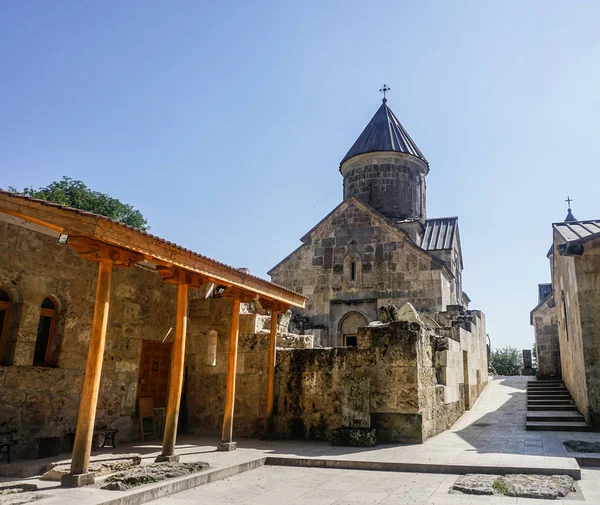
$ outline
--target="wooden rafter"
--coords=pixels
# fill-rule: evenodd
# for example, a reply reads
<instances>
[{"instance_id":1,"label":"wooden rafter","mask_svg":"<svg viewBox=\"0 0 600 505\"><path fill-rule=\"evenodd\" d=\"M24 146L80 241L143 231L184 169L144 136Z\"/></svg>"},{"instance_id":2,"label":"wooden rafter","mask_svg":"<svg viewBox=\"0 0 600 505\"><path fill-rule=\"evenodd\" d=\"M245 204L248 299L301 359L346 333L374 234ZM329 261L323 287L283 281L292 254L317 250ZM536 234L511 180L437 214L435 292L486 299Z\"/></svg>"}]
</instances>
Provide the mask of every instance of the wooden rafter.
<instances>
[{"instance_id":1,"label":"wooden rafter","mask_svg":"<svg viewBox=\"0 0 600 505\"><path fill-rule=\"evenodd\" d=\"M100 261L108 261L112 262L114 266L121 267L129 267L144 260L144 256L124 249L112 246L96 240L81 236L71 236L67 242L77 254L83 259L99 262Z\"/></svg>"},{"instance_id":2,"label":"wooden rafter","mask_svg":"<svg viewBox=\"0 0 600 505\"><path fill-rule=\"evenodd\" d=\"M207 278L177 267L158 266L156 270L163 280L168 283L176 285L186 285L195 288L199 288L211 281Z\"/></svg>"},{"instance_id":3,"label":"wooden rafter","mask_svg":"<svg viewBox=\"0 0 600 505\"><path fill-rule=\"evenodd\" d=\"M284 288L197 254L154 236L136 230L98 215L67 208L0 190L0 211L68 235L70 244L75 236L85 237L141 256L154 264L170 267L174 266L206 278L211 282L228 287L233 287L266 300L271 300L298 307L304 307L306 297ZM93 255L89 259L95 260Z\"/></svg>"}]
</instances>

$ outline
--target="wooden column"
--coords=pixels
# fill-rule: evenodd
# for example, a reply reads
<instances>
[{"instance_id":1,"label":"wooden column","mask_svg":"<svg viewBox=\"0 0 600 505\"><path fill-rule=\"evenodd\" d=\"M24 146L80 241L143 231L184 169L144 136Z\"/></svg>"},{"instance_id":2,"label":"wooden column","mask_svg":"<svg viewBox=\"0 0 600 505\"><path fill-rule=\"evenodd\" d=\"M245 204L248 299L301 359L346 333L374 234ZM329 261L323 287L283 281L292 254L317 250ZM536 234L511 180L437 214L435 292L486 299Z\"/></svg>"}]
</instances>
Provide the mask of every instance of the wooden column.
<instances>
[{"instance_id":1,"label":"wooden column","mask_svg":"<svg viewBox=\"0 0 600 505\"><path fill-rule=\"evenodd\" d=\"M174 454L183 381L187 324L188 302L188 285L180 283L177 287L177 308L174 345L171 367L169 392L163 441L162 453L156 459L157 462L164 461L179 461L179 456Z\"/></svg>"},{"instance_id":2,"label":"wooden column","mask_svg":"<svg viewBox=\"0 0 600 505\"><path fill-rule=\"evenodd\" d=\"M274 405L274 389L276 354L277 323L278 313L276 310L271 310L271 316L270 335L269 344L268 365L267 388L266 414L265 417L265 433L270 434L272 430L272 426Z\"/></svg>"},{"instance_id":3,"label":"wooden column","mask_svg":"<svg viewBox=\"0 0 600 505\"><path fill-rule=\"evenodd\" d=\"M237 355L239 328L240 298L233 298L232 316L229 337L229 347L225 405L221 444L218 445L218 450L228 451L235 450L237 444L232 439L234 410L235 396L235 386L237 366Z\"/></svg>"},{"instance_id":4,"label":"wooden column","mask_svg":"<svg viewBox=\"0 0 600 505\"><path fill-rule=\"evenodd\" d=\"M107 260L101 260L99 264L95 304L88 355L79 409L76 433L74 442L70 475L65 475L62 480L63 486L79 486L93 481L93 474L86 478L76 477L87 473L91 450L103 359L110 299L110 292L113 263Z\"/></svg>"}]
</instances>

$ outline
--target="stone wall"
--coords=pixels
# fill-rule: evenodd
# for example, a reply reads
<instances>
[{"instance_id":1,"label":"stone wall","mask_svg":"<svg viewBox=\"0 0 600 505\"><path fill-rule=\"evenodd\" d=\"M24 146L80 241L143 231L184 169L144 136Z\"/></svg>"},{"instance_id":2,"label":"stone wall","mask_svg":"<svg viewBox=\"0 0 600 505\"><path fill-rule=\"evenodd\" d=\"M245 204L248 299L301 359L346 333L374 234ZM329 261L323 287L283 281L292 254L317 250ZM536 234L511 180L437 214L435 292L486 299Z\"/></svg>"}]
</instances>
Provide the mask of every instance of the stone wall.
<instances>
[{"instance_id":1,"label":"stone wall","mask_svg":"<svg viewBox=\"0 0 600 505\"><path fill-rule=\"evenodd\" d=\"M363 201L385 216L396 219L416 218L424 220L426 216L426 176L428 168L425 162L411 155L390 152L384 153L380 152L360 155L350 159L342 165L341 170L343 175L344 199L353 196Z\"/></svg>"},{"instance_id":2,"label":"stone wall","mask_svg":"<svg viewBox=\"0 0 600 505\"><path fill-rule=\"evenodd\" d=\"M600 429L600 239L586 243L584 256L576 258L577 285L585 368L588 404L586 419L594 429Z\"/></svg>"},{"instance_id":3,"label":"stone wall","mask_svg":"<svg viewBox=\"0 0 600 505\"><path fill-rule=\"evenodd\" d=\"M557 310L562 376L564 381L572 396L579 410L589 422L588 405L588 390L586 378L586 372L584 346L582 335L576 267L576 263L584 257L569 257L554 253L554 262L553 291ZM555 252L557 244L564 243L561 237L555 230L554 235Z\"/></svg>"},{"instance_id":4,"label":"stone wall","mask_svg":"<svg viewBox=\"0 0 600 505\"><path fill-rule=\"evenodd\" d=\"M275 428L281 437L317 439L330 439L334 429L345 427L343 394L351 381L363 381L369 392L369 409L370 427L375 428L380 442L420 442L450 427L465 410L465 394L473 395L473 403L487 382L487 358L473 360L472 373L468 375L469 384L464 385L462 346L476 345L474 336L457 328L454 332L457 339L450 342L447 351L436 352L436 341L441 337L417 324L401 321L383 325L359 329L358 348L333 348L278 352L276 386L277 395ZM445 385L438 377L449 378Z\"/></svg>"},{"instance_id":5,"label":"stone wall","mask_svg":"<svg viewBox=\"0 0 600 505\"><path fill-rule=\"evenodd\" d=\"M39 439L43 437L62 437L64 446L68 448L67 433L74 432L84 369L86 362L94 303L98 264L80 259L69 246L59 245L56 238L0 221L0 286L10 292L14 300L7 362L11 366L0 366L0 426L5 425L18 430L16 456L36 456ZM111 302L96 425L120 429L117 440L130 440L137 437L139 423L135 415L136 392L142 340L162 340L175 321L176 291L174 287L164 283L156 273L138 267L114 270L111 289ZM42 300L51 294L59 304L58 321L51 367L33 366L33 357Z\"/></svg>"},{"instance_id":6,"label":"stone wall","mask_svg":"<svg viewBox=\"0 0 600 505\"><path fill-rule=\"evenodd\" d=\"M442 267L442 263L417 247L401 232L354 200L348 200L303 238L303 245L269 272L273 281L309 297L305 310L299 312L310 320L304 329L322 330L321 341L323 345L335 346L344 345L338 328L344 315L352 311L360 312L370 321L377 320L379 307L392 303L399 307L410 301L420 312L443 311L447 305L456 303L455 286L450 274ZM355 261L357 273L355 281L351 281L349 262Z\"/></svg>"},{"instance_id":7,"label":"stone wall","mask_svg":"<svg viewBox=\"0 0 600 505\"><path fill-rule=\"evenodd\" d=\"M554 298L549 298L532 313L532 319L534 330L536 350L536 357L538 373L538 377L543 378L561 378L560 350L558 326L558 319L557 308L554 302Z\"/></svg>"},{"instance_id":8,"label":"stone wall","mask_svg":"<svg viewBox=\"0 0 600 505\"><path fill-rule=\"evenodd\" d=\"M553 286L557 312L562 373L563 379L572 395L579 410L593 428L600 428L600 367L598 358L600 353L600 239L585 243L583 256L568 256L554 255L554 277ZM554 242L555 246L562 243L562 237L555 231Z\"/></svg>"}]
</instances>

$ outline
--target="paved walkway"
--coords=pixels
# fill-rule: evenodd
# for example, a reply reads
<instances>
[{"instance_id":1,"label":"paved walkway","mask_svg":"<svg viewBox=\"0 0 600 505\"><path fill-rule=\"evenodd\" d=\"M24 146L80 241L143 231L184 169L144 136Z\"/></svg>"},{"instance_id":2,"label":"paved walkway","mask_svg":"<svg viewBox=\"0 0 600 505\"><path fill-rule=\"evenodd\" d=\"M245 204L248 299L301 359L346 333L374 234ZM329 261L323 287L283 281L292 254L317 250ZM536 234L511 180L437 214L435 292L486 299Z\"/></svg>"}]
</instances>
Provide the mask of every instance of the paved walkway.
<instances>
[{"instance_id":1,"label":"paved walkway","mask_svg":"<svg viewBox=\"0 0 600 505\"><path fill-rule=\"evenodd\" d=\"M229 504L252 505L370 505L374 504L389 505L395 504L470 505L577 505L577 500L538 500L491 496L478 496L448 493L458 475L434 474L397 473L370 471L325 469L287 468L264 466L251 471L151 502L150 505L206 505ZM600 503L600 490L598 484L600 470L584 470L583 479L578 484L585 500L582 504L591 505Z\"/></svg>"},{"instance_id":2,"label":"paved walkway","mask_svg":"<svg viewBox=\"0 0 600 505\"><path fill-rule=\"evenodd\" d=\"M506 468L521 469L574 470L579 471L579 466L574 458L578 454L567 451L561 443L567 439L600 441L600 433L534 432L525 430L526 392L527 377L510 377L491 381L472 410L464 414L454 427L422 444L408 445L381 445L370 449L334 447L327 442L299 441L263 441L252 439L240 439L238 450L231 452L216 452L217 438L180 437L176 450L183 462L202 460L209 462L213 469L222 469L268 457L333 461L361 469L360 463L396 465L396 469L445 473L473 472L485 467L500 473ZM28 482L38 484L53 496L54 500L44 500L45 504L83 501L88 505L105 501L109 492L111 498L130 494L104 491L97 488L67 490L57 487L57 483L28 478ZM117 450L102 450L113 454L136 452L143 454L143 464L151 463L161 450L158 442L121 444ZM277 467L273 471L284 472L289 468ZM3 477L0 482L10 480Z\"/></svg>"}]
</instances>

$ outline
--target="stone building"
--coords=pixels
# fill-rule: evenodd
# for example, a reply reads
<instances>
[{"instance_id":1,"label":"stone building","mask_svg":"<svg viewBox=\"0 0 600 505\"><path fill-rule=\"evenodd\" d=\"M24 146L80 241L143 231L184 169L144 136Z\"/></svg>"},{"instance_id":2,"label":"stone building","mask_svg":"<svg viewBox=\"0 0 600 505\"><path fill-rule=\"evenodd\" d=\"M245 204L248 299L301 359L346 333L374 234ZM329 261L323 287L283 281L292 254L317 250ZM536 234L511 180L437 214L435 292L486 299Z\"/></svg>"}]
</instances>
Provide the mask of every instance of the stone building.
<instances>
[{"instance_id":1,"label":"stone building","mask_svg":"<svg viewBox=\"0 0 600 505\"><path fill-rule=\"evenodd\" d=\"M538 284L538 305L530 312L530 323L534 328L536 356L538 375L541 378L561 378L560 357L560 348L559 343L557 317L552 289L552 284Z\"/></svg>"},{"instance_id":2,"label":"stone building","mask_svg":"<svg viewBox=\"0 0 600 505\"><path fill-rule=\"evenodd\" d=\"M561 363L557 315L554 298L552 283L538 284L538 303L530 313L530 323L534 329L536 356L538 374L539 378L561 378ZM546 255L549 260L551 279L553 275L554 249L552 245ZM573 222L577 220L569 207L568 212L563 222Z\"/></svg>"},{"instance_id":3,"label":"stone building","mask_svg":"<svg viewBox=\"0 0 600 505\"><path fill-rule=\"evenodd\" d=\"M181 401L181 424L200 433L204 428L191 425L205 408L214 408L211 428L221 433L221 441L231 442L236 371L252 368L252 358L237 352L240 328L243 333L258 316L247 313L246 302L261 307L261 314L285 313L291 305L303 306L304 297L238 269L232 268L161 239L97 215L6 192L0 190L0 432L6 428L17 430L14 457L35 457L69 449L74 440L74 475L85 474L94 429L117 429L117 441L139 440L138 397L151 397L163 437L163 456L172 458ZM267 332L252 328L252 338L264 337L266 344L261 380L248 385L242 380L237 393L239 428L245 434L257 433L256 425L267 417L267 381L274 380L274 341L279 328L269 326L271 318L263 315L261 321L267 325ZM197 386L209 392L205 406L192 404ZM199 382L211 374L206 370L217 370L220 380ZM223 352L234 344L235 353Z\"/></svg>"},{"instance_id":4,"label":"stone building","mask_svg":"<svg viewBox=\"0 0 600 505\"><path fill-rule=\"evenodd\" d=\"M312 332L319 343L325 346L357 346L357 329L379 319L380 308L392 304L399 307L408 301L420 312L434 319L449 307L460 306L467 310L468 299L463 292L462 281L463 261L457 217L426 218L426 177L429 172L429 163L387 104L386 98L340 164L340 172L343 177L343 201L300 239L303 244L268 272L275 283L287 287L308 297L305 309L295 311L300 330Z\"/></svg>"},{"instance_id":5,"label":"stone building","mask_svg":"<svg viewBox=\"0 0 600 505\"><path fill-rule=\"evenodd\" d=\"M484 315L453 304L436 315L437 321L420 316L410 305L387 311L386 322L356 329L358 346L346 348L313 348L313 334L288 334L289 306L302 307L304 296L103 217L0 191L0 428L17 429L16 458L30 458L70 449L75 434L74 455L78 454L77 436L87 433L82 452L89 454L94 429L117 429L117 441L140 440L136 406L139 396L152 397L166 456L173 456L178 420L180 432L209 435L231 443L231 436L258 436L266 431L283 438L335 439L335 433L346 428L368 430L381 442L420 442L451 426L464 410L472 405L487 383ZM96 343L98 302L106 262L111 279L102 306L107 310L104 339ZM90 394L97 397L97 409L87 410L87 376L101 378ZM173 397L181 401L178 418L172 419ZM74 476L84 473L76 466Z\"/></svg>"},{"instance_id":6,"label":"stone building","mask_svg":"<svg viewBox=\"0 0 600 505\"><path fill-rule=\"evenodd\" d=\"M553 289L559 339L562 379L569 390L579 410L593 429L600 429L600 220L570 221L553 224Z\"/></svg>"}]
</instances>

